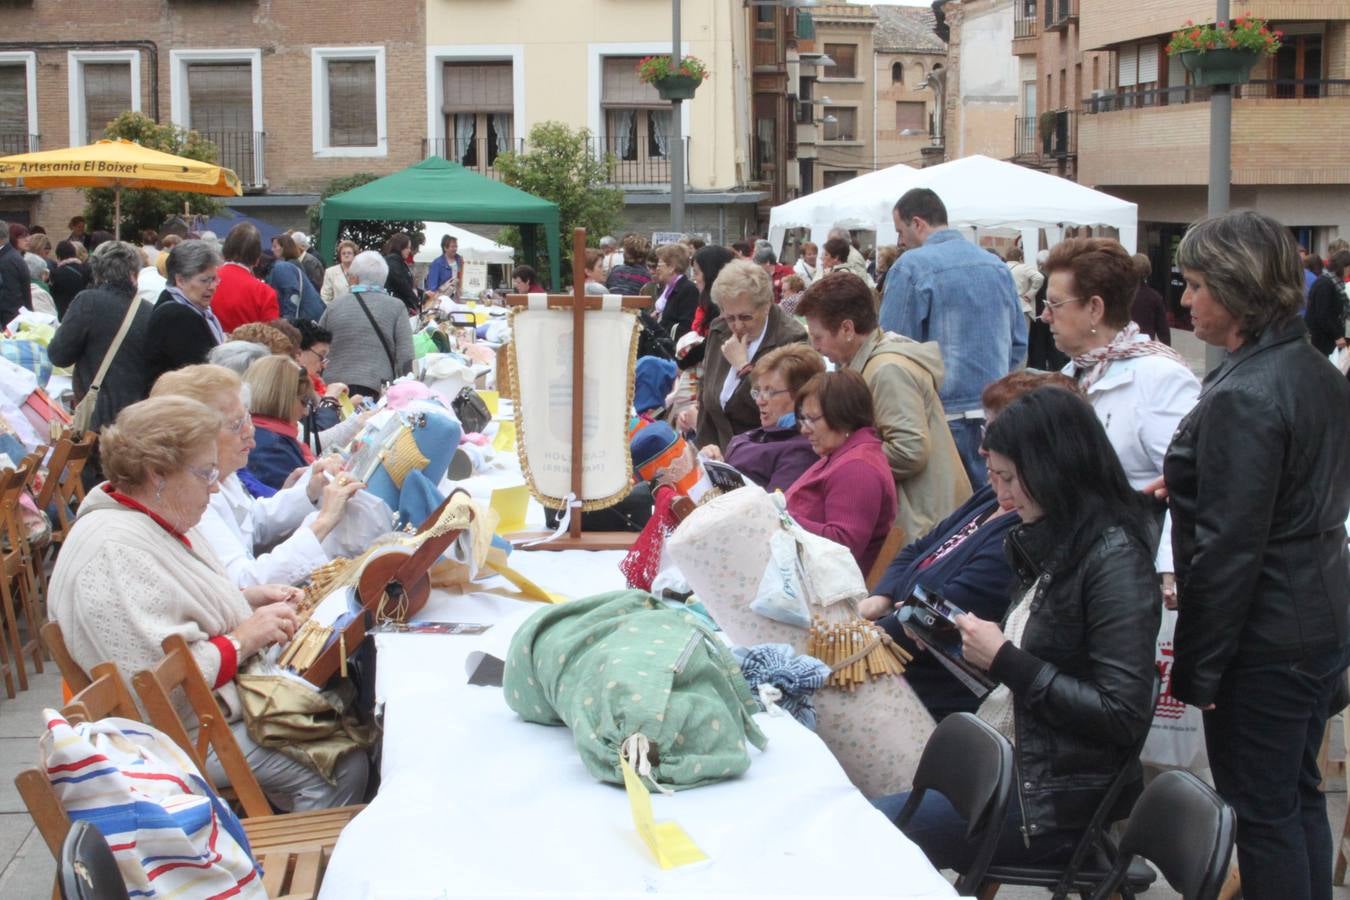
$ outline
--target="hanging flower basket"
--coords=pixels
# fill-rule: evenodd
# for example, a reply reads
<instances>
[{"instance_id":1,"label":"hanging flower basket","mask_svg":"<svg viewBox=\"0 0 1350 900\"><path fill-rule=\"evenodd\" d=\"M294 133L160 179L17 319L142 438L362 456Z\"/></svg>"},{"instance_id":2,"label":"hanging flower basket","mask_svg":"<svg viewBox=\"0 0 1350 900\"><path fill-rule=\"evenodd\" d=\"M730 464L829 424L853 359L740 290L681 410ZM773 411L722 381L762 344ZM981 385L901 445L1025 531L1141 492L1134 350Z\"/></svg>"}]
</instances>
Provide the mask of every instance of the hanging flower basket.
<instances>
[{"instance_id":1,"label":"hanging flower basket","mask_svg":"<svg viewBox=\"0 0 1350 900\"><path fill-rule=\"evenodd\" d=\"M683 100L692 99L698 86L709 74L703 62L695 57L682 57L677 65L673 65L671 56L648 56L637 63L636 70L639 80L654 85L663 100Z\"/></svg>"},{"instance_id":2,"label":"hanging flower basket","mask_svg":"<svg viewBox=\"0 0 1350 900\"><path fill-rule=\"evenodd\" d=\"M1179 57L1184 67L1193 74L1196 84L1207 86L1229 85L1246 83L1261 57L1275 54L1281 46L1282 31L1270 29L1265 20L1254 18L1248 14L1231 20L1197 26L1189 20L1184 28L1174 33L1166 49L1169 55Z\"/></svg>"}]
</instances>

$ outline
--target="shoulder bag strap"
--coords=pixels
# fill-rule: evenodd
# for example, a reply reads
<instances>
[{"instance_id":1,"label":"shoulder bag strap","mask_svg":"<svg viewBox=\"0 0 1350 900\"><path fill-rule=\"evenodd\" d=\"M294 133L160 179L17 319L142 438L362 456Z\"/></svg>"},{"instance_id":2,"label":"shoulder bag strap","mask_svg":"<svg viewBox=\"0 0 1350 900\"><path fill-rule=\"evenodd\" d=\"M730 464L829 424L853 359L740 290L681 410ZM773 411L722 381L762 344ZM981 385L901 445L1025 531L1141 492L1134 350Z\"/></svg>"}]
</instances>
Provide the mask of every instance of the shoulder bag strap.
<instances>
[{"instance_id":1,"label":"shoulder bag strap","mask_svg":"<svg viewBox=\"0 0 1350 900\"><path fill-rule=\"evenodd\" d=\"M395 360L395 355L387 337L379 327L360 292L354 292L353 294L376 334L387 356L391 370L391 380L398 377L397 366Z\"/></svg>"},{"instance_id":2,"label":"shoulder bag strap","mask_svg":"<svg viewBox=\"0 0 1350 900\"><path fill-rule=\"evenodd\" d=\"M101 386L129 330L142 301L134 293L130 298L128 309L112 341L101 362L96 374L85 395L78 406L85 407L85 420L79 424L81 431L87 430L88 421L92 417Z\"/></svg>"}]
</instances>

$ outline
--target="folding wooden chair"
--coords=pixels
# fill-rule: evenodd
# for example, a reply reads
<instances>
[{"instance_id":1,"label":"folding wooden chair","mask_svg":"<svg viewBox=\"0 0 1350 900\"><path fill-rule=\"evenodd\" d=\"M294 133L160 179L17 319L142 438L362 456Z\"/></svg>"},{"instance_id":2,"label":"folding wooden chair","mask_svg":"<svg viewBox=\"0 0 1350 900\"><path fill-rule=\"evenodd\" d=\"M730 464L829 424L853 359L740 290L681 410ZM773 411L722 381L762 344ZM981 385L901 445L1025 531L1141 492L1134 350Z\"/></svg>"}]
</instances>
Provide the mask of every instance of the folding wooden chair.
<instances>
[{"instance_id":1,"label":"folding wooden chair","mask_svg":"<svg viewBox=\"0 0 1350 900\"><path fill-rule=\"evenodd\" d=\"M893 525L886 537L879 551L875 561L866 576L866 586L869 591L874 591L884 576L889 566L906 542L906 532L901 526Z\"/></svg>"},{"instance_id":2,"label":"folding wooden chair","mask_svg":"<svg viewBox=\"0 0 1350 900\"><path fill-rule=\"evenodd\" d=\"M3 539L3 546L0 550L0 611L13 653L11 662L17 674L20 690L27 690L28 683L24 654L30 654L37 674L44 671L41 643L38 634L43 618L39 612L38 583L33 572L34 560L19 512L19 502L31 473L30 469L21 467L0 472L0 535ZM21 616L26 622L26 639L20 637L19 622Z\"/></svg>"},{"instance_id":3,"label":"folding wooden chair","mask_svg":"<svg viewBox=\"0 0 1350 900\"><path fill-rule=\"evenodd\" d=\"M92 453L97 440L97 434L91 431L79 436L68 430L56 443L49 460L47 476L37 500L37 506L45 511L55 507L55 516L52 523L51 546L56 547L65 540L74 521L75 506L84 499L85 493L82 481L82 472Z\"/></svg>"},{"instance_id":4,"label":"folding wooden chair","mask_svg":"<svg viewBox=\"0 0 1350 900\"><path fill-rule=\"evenodd\" d=\"M72 657L64 640L64 636L60 625L52 620L41 626L40 636L47 651L57 664L68 689L73 693L81 692L91 684L91 677Z\"/></svg>"},{"instance_id":5,"label":"folding wooden chair","mask_svg":"<svg viewBox=\"0 0 1350 900\"><path fill-rule=\"evenodd\" d=\"M343 828L365 805L355 805L311 812L275 814L242 753L183 637L175 634L164 640L165 658L153 668L136 674L132 681L152 724L180 745L205 773L205 761L209 751L214 751L247 817L243 822L256 857L263 866L269 896L278 896L279 883L274 891L273 880L289 878L289 893L299 896L308 891L316 895L330 854ZM181 688L198 719L197 741L193 742L170 697Z\"/></svg>"}]
</instances>

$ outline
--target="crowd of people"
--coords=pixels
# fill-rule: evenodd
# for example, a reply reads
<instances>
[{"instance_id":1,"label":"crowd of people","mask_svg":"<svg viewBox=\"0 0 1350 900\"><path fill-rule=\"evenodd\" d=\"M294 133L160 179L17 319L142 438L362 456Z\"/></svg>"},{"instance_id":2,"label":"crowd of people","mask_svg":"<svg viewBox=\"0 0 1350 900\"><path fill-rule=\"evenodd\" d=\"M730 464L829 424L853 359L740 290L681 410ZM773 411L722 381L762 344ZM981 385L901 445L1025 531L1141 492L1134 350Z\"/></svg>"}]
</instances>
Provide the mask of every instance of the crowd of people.
<instances>
[{"instance_id":1,"label":"crowd of people","mask_svg":"<svg viewBox=\"0 0 1350 900\"><path fill-rule=\"evenodd\" d=\"M934 719L971 711L1011 741L1018 775L994 862L1039 863L1064 857L1082 835L1113 778L1129 775L1112 817L1123 818L1143 787L1138 750L1153 718L1161 609L1176 609L1172 695L1201 709L1215 787L1236 811L1242 884L1250 896L1328 896L1332 845L1315 761L1326 722L1342 705L1350 648L1350 569L1345 530L1350 492L1350 381L1327 357L1345 344L1350 249L1337 247L1314 279L1288 228L1257 212L1237 211L1194 224L1176 253L1194 336L1227 355L1202 383L1172 347L1166 305L1147 283L1152 266L1108 236L1073 236L1048 249L985 250L951 227L940 196L915 188L894 205L899 246L864 253L842 229L783 265L767 241L706 246L696 238L653 248L641 236L605 237L583 260L587 294L649 295L635 412L682 435L700 458L732 465L748 481L783 493L787 511L804 529L842 544L877 585L858 610L916 656L905 675ZM91 491L52 576L52 613L82 666L113 659L128 674L154 663L164 637L181 633L228 707L231 680L245 658L295 633L294 586L331 558L323 543L362 484L341 476L325 450L349 441L364 419L337 414L347 397L375 397L413 366L412 317L430 296L459 293L465 267L451 236L418 285L409 235L397 234L376 251L343 240L326 267L299 231L264 240L253 224L239 224L219 243L211 234L145 235L139 247L73 223L63 242L11 225L0 238L0 314L49 309L59 324L48 349L53 364L72 367L76 399L93 390L103 484ZM368 770L357 753L329 780L250 740L236 717L236 735L275 804L304 810L361 800ZM980 699L933 659L896 612L920 588L955 605L964 656L997 685ZM965 824L942 797L930 793L903 828L937 866L962 868L974 855ZM543 291L534 268L513 269L516 292ZM894 819L908 795L874 801ZM903 550L881 555L897 533Z\"/></svg>"}]
</instances>

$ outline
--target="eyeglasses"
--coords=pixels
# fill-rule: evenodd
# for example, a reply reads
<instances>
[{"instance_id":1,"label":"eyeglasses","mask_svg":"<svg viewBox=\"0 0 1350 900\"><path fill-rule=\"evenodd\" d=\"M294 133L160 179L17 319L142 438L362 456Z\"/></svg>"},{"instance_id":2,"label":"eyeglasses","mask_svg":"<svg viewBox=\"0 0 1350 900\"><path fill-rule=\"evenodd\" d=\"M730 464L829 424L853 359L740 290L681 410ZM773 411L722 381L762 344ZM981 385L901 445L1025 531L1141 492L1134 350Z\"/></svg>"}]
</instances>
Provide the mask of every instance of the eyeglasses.
<instances>
[{"instance_id":1,"label":"eyeglasses","mask_svg":"<svg viewBox=\"0 0 1350 900\"><path fill-rule=\"evenodd\" d=\"M1044 309L1053 312L1064 305L1071 302L1082 302L1082 298L1071 297L1067 297L1061 300L1052 302L1047 298L1044 304Z\"/></svg>"},{"instance_id":2,"label":"eyeglasses","mask_svg":"<svg viewBox=\"0 0 1350 900\"><path fill-rule=\"evenodd\" d=\"M321 368L325 365L329 357L329 352L320 353L312 348L304 351L313 355L319 362Z\"/></svg>"},{"instance_id":3,"label":"eyeglasses","mask_svg":"<svg viewBox=\"0 0 1350 900\"><path fill-rule=\"evenodd\" d=\"M777 395L791 392L787 389L780 389L774 390L766 389L752 388L750 392L752 400L757 402L761 400L768 400Z\"/></svg>"},{"instance_id":4,"label":"eyeglasses","mask_svg":"<svg viewBox=\"0 0 1350 900\"><path fill-rule=\"evenodd\" d=\"M192 466L187 466L188 471L201 480L208 486L218 483L220 476L220 471L218 465L212 465L211 467L204 469Z\"/></svg>"},{"instance_id":5,"label":"eyeglasses","mask_svg":"<svg viewBox=\"0 0 1350 900\"><path fill-rule=\"evenodd\" d=\"M241 434L247 421L249 421L249 417L246 415L237 418L225 424L225 430L230 433L236 435Z\"/></svg>"},{"instance_id":6,"label":"eyeglasses","mask_svg":"<svg viewBox=\"0 0 1350 900\"><path fill-rule=\"evenodd\" d=\"M804 426L809 426L813 431L824 418L823 414L813 416L803 413L799 413L798 418Z\"/></svg>"},{"instance_id":7,"label":"eyeglasses","mask_svg":"<svg viewBox=\"0 0 1350 900\"><path fill-rule=\"evenodd\" d=\"M755 313L743 314L734 314L724 313L722 316L730 322L736 322L748 324L754 321L759 316Z\"/></svg>"}]
</instances>

